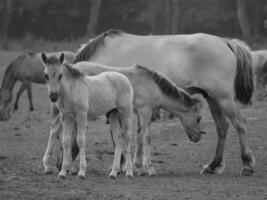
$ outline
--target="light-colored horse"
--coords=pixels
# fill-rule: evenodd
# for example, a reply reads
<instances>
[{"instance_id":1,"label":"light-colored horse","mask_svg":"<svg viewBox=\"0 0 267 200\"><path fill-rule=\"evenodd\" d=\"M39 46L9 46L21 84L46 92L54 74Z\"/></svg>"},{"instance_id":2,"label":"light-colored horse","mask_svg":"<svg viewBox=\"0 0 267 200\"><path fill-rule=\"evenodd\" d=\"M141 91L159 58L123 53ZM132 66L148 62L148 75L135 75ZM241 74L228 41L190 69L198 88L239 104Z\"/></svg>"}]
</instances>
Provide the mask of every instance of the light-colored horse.
<instances>
[{"instance_id":1,"label":"light-colored horse","mask_svg":"<svg viewBox=\"0 0 267 200\"><path fill-rule=\"evenodd\" d=\"M63 127L63 165L58 177L65 178L71 163L71 135L73 130L77 128L77 143L80 150L80 167L78 177L85 178L87 164L86 163L85 146L86 148L86 132L87 116L94 117L104 114L115 109L117 114L115 119L113 121L120 120L116 124L120 124L122 131L117 131L120 135L116 135L115 146L115 151L112 169L108 177L116 177L120 169L121 154L125 151L126 159L126 176L133 176L133 169L130 152L131 126L132 107L133 97L133 90L127 77L117 72L105 72L95 76L87 76L83 73L69 65L63 65L64 56L63 52L60 57L52 56L47 56L43 52L42 59L45 68L44 72L50 99L57 107L62 115Z\"/></svg>"},{"instance_id":2,"label":"light-colored horse","mask_svg":"<svg viewBox=\"0 0 267 200\"><path fill-rule=\"evenodd\" d=\"M218 138L215 156L209 164L205 165L201 173L221 173L225 167L224 154L225 142L230 120L238 133L241 150L242 167L240 172L244 175L251 175L254 171L255 159L248 145L247 136L246 120L241 114L236 101L245 104L250 104L253 91L253 73L251 67L251 59L250 50L240 41L227 39L203 33L188 35L174 35L156 36L152 35L144 36L130 34L120 31L112 30L104 33L92 39L78 51L74 63L87 60L107 65L123 67L137 64L145 66L151 69L164 74L179 86L193 93L198 92L202 93L209 104L210 110L217 128Z\"/></svg>"},{"instance_id":3,"label":"light-colored horse","mask_svg":"<svg viewBox=\"0 0 267 200\"><path fill-rule=\"evenodd\" d=\"M29 109L30 111L34 110L32 99L32 89L31 84L34 83L41 84L45 84L45 80L43 72L44 67L41 61L41 53L26 53L19 56L9 64L5 71L5 72L0 90L0 120L8 120L11 116L11 105L13 97L12 94L16 81L20 81L22 84L18 91L14 105L14 110L18 110L18 106L19 98L26 88L29 101ZM74 58L75 54L72 52L64 52L66 61L72 62ZM48 55L55 55L59 54L59 52L52 52Z\"/></svg>"},{"instance_id":4,"label":"light-colored horse","mask_svg":"<svg viewBox=\"0 0 267 200\"><path fill-rule=\"evenodd\" d=\"M73 65L69 64L71 68L77 69L90 76L99 74L100 73L108 71L113 71L121 73L127 76L133 88L134 96L133 106L138 117L138 124L136 142L136 146L137 147L135 154L134 163L139 174L142 173L146 173L149 175L153 175L156 173L152 165L150 151L150 131L151 117L153 108L160 107L172 113L180 118L183 125L189 138L193 142L198 142L204 132L200 128L201 114L200 116L201 101L197 97L193 97L185 91L177 87L167 78L165 76L141 66L134 66L122 68L107 66L91 62L79 62ZM53 134L59 134L59 132L50 132ZM117 130L111 130L112 134ZM56 136L52 136L49 138L56 138ZM50 141L47 143L54 143L56 142ZM74 151L78 148L74 147ZM48 145L49 148L52 145ZM49 150L45 151L49 153ZM74 159L76 155L73 156ZM77 152L73 153L77 154Z\"/></svg>"}]
</instances>

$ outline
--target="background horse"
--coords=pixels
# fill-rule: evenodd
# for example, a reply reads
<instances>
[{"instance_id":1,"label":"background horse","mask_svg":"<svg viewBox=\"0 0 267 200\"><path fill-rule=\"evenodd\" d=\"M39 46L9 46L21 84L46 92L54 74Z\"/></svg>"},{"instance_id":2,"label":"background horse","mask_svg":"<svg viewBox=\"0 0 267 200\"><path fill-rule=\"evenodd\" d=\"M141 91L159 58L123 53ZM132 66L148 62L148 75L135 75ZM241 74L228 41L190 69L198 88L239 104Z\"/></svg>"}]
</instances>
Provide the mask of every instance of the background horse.
<instances>
[{"instance_id":1,"label":"background horse","mask_svg":"<svg viewBox=\"0 0 267 200\"><path fill-rule=\"evenodd\" d=\"M120 31L112 30L101 34L91 40L79 50L75 58L74 63L87 60L108 65L123 67L135 64L139 64L164 74L179 86L186 89L192 93L198 92L202 93L208 103L211 113L216 125L218 138L215 156L209 164L205 165L201 173L221 173L225 167L224 155L225 141L229 125L227 118L231 121L239 136L241 151L242 166L241 173L244 175L251 175L254 171L255 159L248 145L247 136L246 120L243 118L237 105L237 101L244 104L250 104L253 91L253 73L251 67L251 58L250 51L243 42L236 40L231 40L207 34L175 35L153 36L154 35L142 36L130 34Z\"/></svg>"},{"instance_id":2,"label":"background horse","mask_svg":"<svg viewBox=\"0 0 267 200\"><path fill-rule=\"evenodd\" d=\"M108 71L115 71L124 74L129 80L133 88L134 94L133 106L138 117L138 123L136 143L136 148L134 162L136 168L139 174L146 173L153 176L156 173L152 165L150 151L150 131L151 117L153 108L160 107L172 113L180 118L183 126L191 142L198 142L204 132L200 128L200 121L201 117L200 115L201 101L197 97L193 97L185 91L177 87L163 75L141 66L134 66L122 68L107 66L91 62L79 62L73 65L65 63L71 67L77 69L90 76L99 74ZM78 152L74 152L73 158L74 160ZM52 134L60 134L56 131L51 131ZM47 156L45 154L44 161L47 161ZM49 141L48 143L54 143L54 141ZM56 138L54 135L49 138ZM74 150L78 149L74 145ZM112 134L115 130L111 130ZM51 145L47 146L51 148ZM50 150L45 151L49 152Z\"/></svg>"},{"instance_id":3,"label":"background horse","mask_svg":"<svg viewBox=\"0 0 267 200\"><path fill-rule=\"evenodd\" d=\"M0 120L8 120L10 117L11 105L13 97L12 93L16 82L19 81L22 83L18 91L14 105L14 110L18 109L19 98L26 88L29 101L29 111L35 110L32 101L32 90L31 83L45 84L45 78L43 73L44 67L41 61L41 53L26 53L19 56L9 64L5 71L5 74L2 81L2 85L0 89ZM72 62L75 55L73 52L64 52L66 56L65 55L67 61ZM59 52L53 52L48 55L57 55Z\"/></svg>"},{"instance_id":4,"label":"background horse","mask_svg":"<svg viewBox=\"0 0 267 200\"><path fill-rule=\"evenodd\" d=\"M56 56L51 56L47 57L43 52L42 58L45 68L44 72L50 99L55 104L62 114L63 128L63 163L59 176L64 178L70 165L71 155L71 136L73 128L77 126L77 141L80 151L80 169L77 177L85 178L87 164L86 163L85 147L86 145L86 129L87 115L94 117L104 114L115 109L117 114L117 118L112 121L120 120L117 123L121 128L120 134L116 136L115 145L115 151L112 169L108 177L115 178L120 170L120 165L121 155L125 150L126 160L126 176L133 176L133 169L130 152L131 127L131 123L133 96L133 90L127 77L117 72L104 72L96 76L87 76L69 65L62 65L64 58L63 52L58 59Z\"/></svg>"},{"instance_id":5,"label":"background horse","mask_svg":"<svg viewBox=\"0 0 267 200\"><path fill-rule=\"evenodd\" d=\"M265 87L267 83L267 50L258 50L254 51L251 51L252 57L252 65L255 75L256 83L256 87L257 91L256 98L261 101L262 100L266 97L266 91Z\"/></svg>"}]
</instances>

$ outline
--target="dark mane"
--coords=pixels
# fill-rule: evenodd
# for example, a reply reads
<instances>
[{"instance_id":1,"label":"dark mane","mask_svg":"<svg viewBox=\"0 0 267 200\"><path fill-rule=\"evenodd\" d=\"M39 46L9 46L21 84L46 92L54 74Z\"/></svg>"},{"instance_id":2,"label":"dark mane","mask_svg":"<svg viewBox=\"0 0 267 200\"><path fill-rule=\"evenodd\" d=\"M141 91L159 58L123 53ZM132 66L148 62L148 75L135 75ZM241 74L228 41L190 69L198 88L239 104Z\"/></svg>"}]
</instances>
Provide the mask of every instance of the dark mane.
<instances>
[{"instance_id":1,"label":"dark mane","mask_svg":"<svg viewBox=\"0 0 267 200\"><path fill-rule=\"evenodd\" d=\"M14 60L12 61L11 62L7 67L5 71L5 72L2 82L2 88L4 88L6 83L8 80L7 80L9 77L10 72L13 70L14 66L20 62L25 59L26 55L24 54L23 54L19 56Z\"/></svg>"},{"instance_id":2,"label":"dark mane","mask_svg":"<svg viewBox=\"0 0 267 200\"><path fill-rule=\"evenodd\" d=\"M76 56L75 55L74 63L76 63L80 61L89 60L92 55L102 46L104 45L105 38L108 37L113 37L118 36L123 32L119 30L109 30L97 36L88 42L83 48L79 50Z\"/></svg>"},{"instance_id":3,"label":"dark mane","mask_svg":"<svg viewBox=\"0 0 267 200\"><path fill-rule=\"evenodd\" d=\"M138 65L137 64L136 68L143 71L144 72L154 80L164 94L174 99L174 100L178 100L182 102L185 106L189 107L194 105L196 102L196 100L192 98L191 98L190 94L183 90L175 86L176 85L169 80L165 76L158 73L145 67Z\"/></svg>"},{"instance_id":4,"label":"dark mane","mask_svg":"<svg viewBox=\"0 0 267 200\"><path fill-rule=\"evenodd\" d=\"M84 73L83 73L79 70L73 67L71 64L67 63L63 63L64 67L68 70L69 76L70 74L72 78L78 78L84 75Z\"/></svg>"},{"instance_id":5,"label":"dark mane","mask_svg":"<svg viewBox=\"0 0 267 200\"><path fill-rule=\"evenodd\" d=\"M47 59L46 63L49 65L61 64L60 63L59 58L55 55L50 55L52 56L48 56Z\"/></svg>"}]
</instances>

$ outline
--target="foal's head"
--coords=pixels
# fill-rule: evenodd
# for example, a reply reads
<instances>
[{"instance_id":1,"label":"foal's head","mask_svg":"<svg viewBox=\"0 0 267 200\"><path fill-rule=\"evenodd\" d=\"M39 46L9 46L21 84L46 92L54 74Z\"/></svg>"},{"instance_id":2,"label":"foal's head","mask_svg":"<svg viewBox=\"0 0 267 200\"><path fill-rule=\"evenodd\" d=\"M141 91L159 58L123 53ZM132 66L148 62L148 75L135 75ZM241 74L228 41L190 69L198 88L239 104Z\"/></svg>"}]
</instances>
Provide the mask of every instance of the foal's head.
<instances>
[{"instance_id":1,"label":"foal's head","mask_svg":"<svg viewBox=\"0 0 267 200\"><path fill-rule=\"evenodd\" d=\"M42 53L41 56L42 61L45 67L44 73L46 81L49 94L49 97L52 102L56 102L58 99L60 87L60 83L63 75L62 64L64 60L64 53L61 53L59 57L54 55L47 57L48 56L44 53Z\"/></svg>"}]
</instances>

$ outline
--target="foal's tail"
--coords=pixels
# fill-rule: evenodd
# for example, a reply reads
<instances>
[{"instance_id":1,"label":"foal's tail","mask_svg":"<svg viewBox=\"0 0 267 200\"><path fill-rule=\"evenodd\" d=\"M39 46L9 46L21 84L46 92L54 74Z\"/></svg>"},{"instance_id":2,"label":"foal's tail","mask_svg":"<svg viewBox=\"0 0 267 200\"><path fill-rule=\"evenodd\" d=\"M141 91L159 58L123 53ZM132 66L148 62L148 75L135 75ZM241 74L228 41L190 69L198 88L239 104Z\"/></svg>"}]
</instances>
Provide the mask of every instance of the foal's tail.
<instances>
[{"instance_id":1,"label":"foal's tail","mask_svg":"<svg viewBox=\"0 0 267 200\"><path fill-rule=\"evenodd\" d=\"M252 67L252 60L250 50L248 46L243 42L239 40L235 39L231 39L233 40L226 40L227 46L231 49L234 54L236 58L236 74L234 83L235 99L241 103L245 105L252 104L251 100L254 88L253 71L251 65Z\"/></svg>"}]
</instances>

